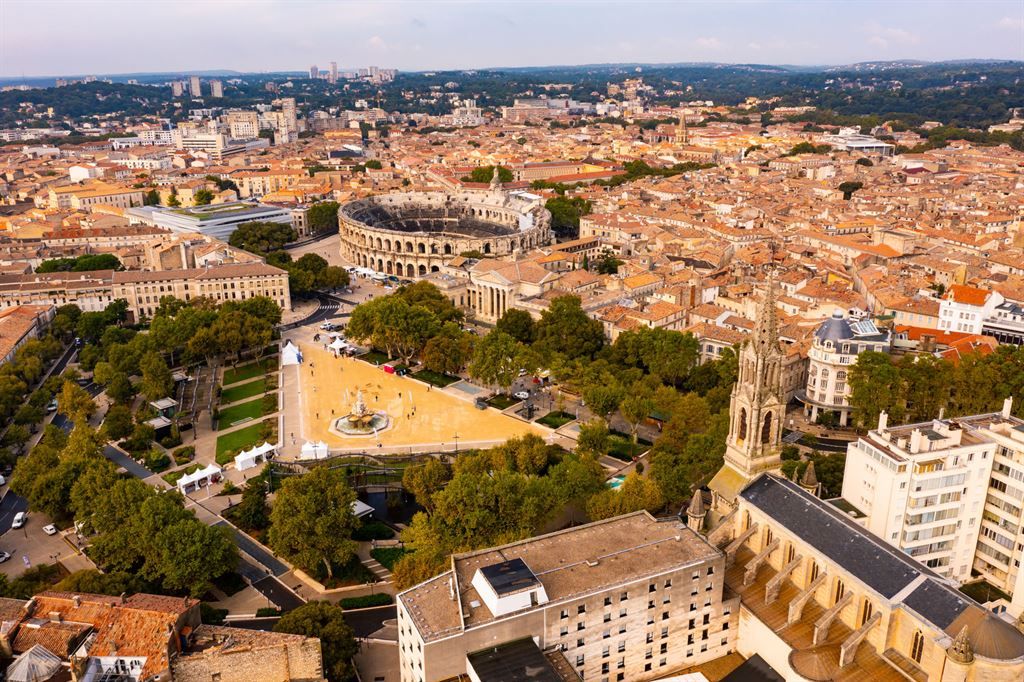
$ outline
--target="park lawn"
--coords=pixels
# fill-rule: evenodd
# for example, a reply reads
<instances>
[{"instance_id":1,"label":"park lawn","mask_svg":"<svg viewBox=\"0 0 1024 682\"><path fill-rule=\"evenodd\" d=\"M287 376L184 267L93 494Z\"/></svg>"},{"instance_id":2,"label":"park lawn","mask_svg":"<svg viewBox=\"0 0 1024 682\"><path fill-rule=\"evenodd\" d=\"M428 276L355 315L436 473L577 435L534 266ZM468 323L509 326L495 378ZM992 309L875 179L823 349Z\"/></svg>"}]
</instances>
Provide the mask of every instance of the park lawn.
<instances>
[{"instance_id":1,"label":"park lawn","mask_svg":"<svg viewBox=\"0 0 1024 682\"><path fill-rule=\"evenodd\" d=\"M247 398L262 394L266 391L266 376L259 379L231 387L222 391L220 402L222 404L226 404L238 401Z\"/></svg>"},{"instance_id":2,"label":"park lawn","mask_svg":"<svg viewBox=\"0 0 1024 682\"><path fill-rule=\"evenodd\" d=\"M642 441L635 444L632 441L631 437L614 433L609 436L609 455L624 462L630 462L633 458L638 456L647 450L651 446Z\"/></svg>"},{"instance_id":3,"label":"park lawn","mask_svg":"<svg viewBox=\"0 0 1024 682\"><path fill-rule=\"evenodd\" d=\"M411 551L403 547L384 547L372 549L370 555L383 566L390 571L394 570L394 566L403 556Z\"/></svg>"},{"instance_id":4,"label":"park lawn","mask_svg":"<svg viewBox=\"0 0 1024 682\"><path fill-rule=\"evenodd\" d=\"M500 410L504 410L522 401L511 396L504 394L496 394L496 395L487 400L487 404Z\"/></svg>"},{"instance_id":5,"label":"park lawn","mask_svg":"<svg viewBox=\"0 0 1024 682\"><path fill-rule=\"evenodd\" d=\"M411 375L414 378L437 387L443 388L460 380L459 378L425 369Z\"/></svg>"},{"instance_id":6,"label":"park lawn","mask_svg":"<svg viewBox=\"0 0 1024 682\"><path fill-rule=\"evenodd\" d=\"M365 353L356 357L360 358L359 359L374 365L378 365L390 362L394 358L390 358L386 353L373 349Z\"/></svg>"},{"instance_id":7,"label":"park lawn","mask_svg":"<svg viewBox=\"0 0 1024 682\"><path fill-rule=\"evenodd\" d=\"M537 423L547 426L553 429L557 429L574 420L575 416L572 414L562 411L552 411L543 417L537 420Z\"/></svg>"},{"instance_id":8,"label":"park lawn","mask_svg":"<svg viewBox=\"0 0 1024 682\"><path fill-rule=\"evenodd\" d=\"M226 428L247 419L256 419L263 416L263 399L261 398L234 405L219 412L218 426L222 428Z\"/></svg>"},{"instance_id":9,"label":"park lawn","mask_svg":"<svg viewBox=\"0 0 1024 682\"><path fill-rule=\"evenodd\" d=\"M168 484L175 486L178 480L184 476L193 473L202 468L202 464L196 463L185 468L164 474L162 477Z\"/></svg>"},{"instance_id":10,"label":"park lawn","mask_svg":"<svg viewBox=\"0 0 1024 682\"><path fill-rule=\"evenodd\" d=\"M263 422L257 422L249 426L218 436L216 443L216 463L222 466L228 463L238 451L256 445L261 439L262 426Z\"/></svg>"},{"instance_id":11,"label":"park lawn","mask_svg":"<svg viewBox=\"0 0 1024 682\"><path fill-rule=\"evenodd\" d=\"M264 358L259 363L253 362L234 368L227 369L224 373L222 384L226 386L232 384L238 383L265 374L273 368L276 364L276 358Z\"/></svg>"}]
</instances>

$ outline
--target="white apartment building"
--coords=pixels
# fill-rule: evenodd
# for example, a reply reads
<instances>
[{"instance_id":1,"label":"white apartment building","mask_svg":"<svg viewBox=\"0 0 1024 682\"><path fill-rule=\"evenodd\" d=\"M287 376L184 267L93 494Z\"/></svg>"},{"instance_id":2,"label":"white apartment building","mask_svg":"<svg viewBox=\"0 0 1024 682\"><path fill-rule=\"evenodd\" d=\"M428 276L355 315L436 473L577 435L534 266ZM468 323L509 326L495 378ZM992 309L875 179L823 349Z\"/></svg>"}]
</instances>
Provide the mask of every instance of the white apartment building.
<instances>
[{"instance_id":1,"label":"white apartment building","mask_svg":"<svg viewBox=\"0 0 1024 682\"><path fill-rule=\"evenodd\" d=\"M981 334L985 320L994 315L998 306L1006 300L998 292L985 290L965 285L953 285L941 300L939 315L939 329L948 332L959 332L973 334Z\"/></svg>"},{"instance_id":2,"label":"white apartment building","mask_svg":"<svg viewBox=\"0 0 1024 682\"><path fill-rule=\"evenodd\" d=\"M138 131L137 135L143 144L151 146L168 146L175 143L174 130L154 129Z\"/></svg>"},{"instance_id":3,"label":"white apartment building","mask_svg":"<svg viewBox=\"0 0 1024 682\"><path fill-rule=\"evenodd\" d=\"M231 138L239 140L258 138L260 126L258 113L254 111L231 111L226 114L226 121L229 127L229 133Z\"/></svg>"},{"instance_id":4,"label":"white apartment building","mask_svg":"<svg viewBox=\"0 0 1024 682\"><path fill-rule=\"evenodd\" d=\"M837 310L816 329L813 344L808 353L809 361L806 388L797 394L804 406L805 415L813 421L817 419L820 412L830 411L838 414L840 425L848 425L850 414L848 372L860 353L870 351L889 352L891 340L891 331L881 330L870 320L851 320L841 311Z\"/></svg>"},{"instance_id":5,"label":"white apartment building","mask_svg":"<svg viewBox=\"0 0 1024 682\"><path fill-rule=\"evenodd\" d=\"M667 673L715 659L735 651L740 612L738 597L723 598L726 556L677 518L659 521L642 511L490 549L452 556L450 570L397 595L401 682L437 682L456 679L581 679L606 682L636 682L664 677ZM499 678L482 671L496 665L508 675ZM552 669L564 670L567 674L556 677Z\"/></svg>"},{"instance_id":6,"label":"white apartment building","mask_svg":"<svg viewBox=\"0 0 1024 682\"><path fill-rule=\"evenodd\" d=\"M943 576L964 583L979 577L1012 597L1007 609L1014 617L1024 612L1024 575L1019 568L1024 549L1021 530L1024 525L1024 421L1010 415L1012 399L1007 399L1001 412L906 425L890 428L883 412L877 428L848 447L841 498L853 508L851 512L869 530Z\"/></svg>"}]
</instances>

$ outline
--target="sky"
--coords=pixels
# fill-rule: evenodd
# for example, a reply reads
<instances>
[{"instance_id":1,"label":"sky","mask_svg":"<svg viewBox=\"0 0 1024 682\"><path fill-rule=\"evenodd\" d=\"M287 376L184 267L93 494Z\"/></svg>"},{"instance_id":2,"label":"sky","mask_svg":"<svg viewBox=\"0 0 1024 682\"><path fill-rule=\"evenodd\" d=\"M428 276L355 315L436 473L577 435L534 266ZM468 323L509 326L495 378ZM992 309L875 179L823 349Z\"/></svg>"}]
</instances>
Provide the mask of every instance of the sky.
<instances>
[{"instance_id":1,"label":"sky","mask_svg":"<svg viewBox=\"0 0 1024 682\"><path fill-rule=\"evenodd\" d=\"M1024 60L1024 0L615 0L447 0L386 0L353 2L345 0L0 0L0 76L42 76L228 69L246 72L299 70L336 61L341 69L372 65L408 71L627 62L712 62L817 65L893 59L939 60L973 58Z\"/></svg>"}]
</instances>

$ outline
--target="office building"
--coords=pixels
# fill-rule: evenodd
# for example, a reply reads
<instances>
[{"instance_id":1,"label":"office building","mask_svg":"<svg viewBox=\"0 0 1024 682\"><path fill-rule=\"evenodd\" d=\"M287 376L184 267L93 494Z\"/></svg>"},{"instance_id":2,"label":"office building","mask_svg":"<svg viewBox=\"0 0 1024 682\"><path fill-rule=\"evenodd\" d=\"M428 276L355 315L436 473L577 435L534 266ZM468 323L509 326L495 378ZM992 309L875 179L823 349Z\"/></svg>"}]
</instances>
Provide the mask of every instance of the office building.
<instances>
[{"instance_id":1,"label":"office building","mask_svg":"<svg viewBox=\"0 0 1024 682\"><path fill-rule=\"evenodd\" d=\"M528 679L524 677L492 677L483 672L498 667L507 671L535 669L536 679L641 681L657 679L669 672L718 658L734 651L738 622L738 602L723 596L725 555L676 518L659 521L642 511L486 550L453 555L449 571L397 595L401 682L436 682L468 675L470 679Z\"/></svg>"},{"instance_id":2,"label":"office building","mask_svg":"<svg viewBox=\"0 0 1024 682\"><path fill-rule=\"evenodd\" d=\"M254 111L229 111L226 115L226 121L228 125L230 138L237 140L253 139L259 137L259 120L258 113Z\"/></svg>"}]
</instances>

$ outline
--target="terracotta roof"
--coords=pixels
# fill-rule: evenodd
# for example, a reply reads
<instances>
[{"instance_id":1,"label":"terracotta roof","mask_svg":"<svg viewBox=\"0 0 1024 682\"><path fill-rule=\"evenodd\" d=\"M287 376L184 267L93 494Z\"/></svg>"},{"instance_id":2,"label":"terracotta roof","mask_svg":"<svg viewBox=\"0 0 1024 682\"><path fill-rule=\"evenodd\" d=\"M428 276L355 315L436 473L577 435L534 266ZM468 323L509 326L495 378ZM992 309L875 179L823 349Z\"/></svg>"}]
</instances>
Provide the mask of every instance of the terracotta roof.
<instances>
[{"instance_id":1,"label":"terracotta roof","mask_svg":"<svg viewBox=\"0 0 1024 682\"><path fill-rule=\"evenodd\" d=\"M955 284L950 287L946 297L947 300L951 300L961 304L976 306L983 306L992 292L965 285Z\"/></svg>"}]
</instances>

